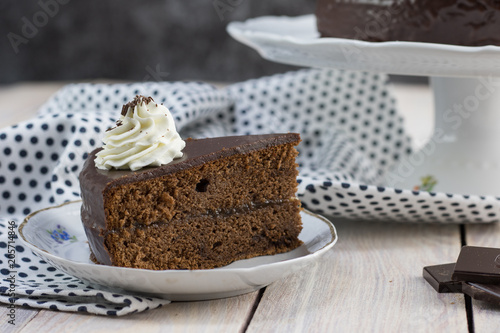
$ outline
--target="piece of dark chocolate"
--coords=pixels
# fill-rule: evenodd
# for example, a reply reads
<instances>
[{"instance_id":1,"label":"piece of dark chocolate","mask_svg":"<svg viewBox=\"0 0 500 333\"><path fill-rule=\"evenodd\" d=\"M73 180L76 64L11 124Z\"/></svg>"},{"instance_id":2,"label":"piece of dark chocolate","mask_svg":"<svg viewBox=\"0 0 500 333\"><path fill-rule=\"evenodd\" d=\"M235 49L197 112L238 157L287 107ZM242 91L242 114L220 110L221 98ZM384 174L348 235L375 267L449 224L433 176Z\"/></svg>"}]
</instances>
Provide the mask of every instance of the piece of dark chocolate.
<instances>
[{"instance_id":1,"label":"piece of dark chocolate","mask_svg":"<svg viewBox=\"0 0 500 333\"><path fill-rule=\"evenodd\" d=\"M459 281L463 281L486 284L500 284L500 249L496 248L490 248L470 246L464 246L462 248L454 268L452 276L452 280Z\"/></svg>"},{"instance_id":2,"label":"piece of dark chocolate","mask_svg":"<svg viewBox=\"0 0 500 333\"><path fill-rule=\"evenodd\" d=\"M467 295L478 301L484 301L493 304L500 305L500 284L495 285L493 284L484 284L452 280L451 277L456 263L450 263L448 264L437 265L424 267L423 274L424 279L439 293L462 293Z\"/></svg>"},{"instance_id":3,"label":"piece of dark chocolate","mask_svg":"<svg viewBox=\"0 0 500 333\"><path fill-rule=\"evenodd\" d=\"M423 277L437 292L442 293L462 293L462 281L454 281L451 277L456 263L449 263L451 264L446 264L430 266L424 267L423 272Z\"/></svg>"},{"instance_id":4,"label":"piece of dark chocolate","mask_svg":"<svg viewBox=\"0 0 500 333\"><path fill-rule=\"evenodd\" d=\"M473 283L463 283L462 288L463 293L468 295L476 300L483 301L494 304L500 305L500 285L483 284Z\"/></svg>"}]
</instances>

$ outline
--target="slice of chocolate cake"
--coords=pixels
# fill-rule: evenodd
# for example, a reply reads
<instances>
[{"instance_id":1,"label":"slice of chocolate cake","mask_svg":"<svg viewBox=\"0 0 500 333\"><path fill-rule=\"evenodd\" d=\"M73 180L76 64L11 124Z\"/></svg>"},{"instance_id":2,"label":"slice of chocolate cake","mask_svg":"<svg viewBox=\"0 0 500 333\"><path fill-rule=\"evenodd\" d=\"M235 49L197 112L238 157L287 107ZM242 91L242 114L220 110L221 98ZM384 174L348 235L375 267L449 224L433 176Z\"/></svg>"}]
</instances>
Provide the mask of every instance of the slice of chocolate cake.
<instances>
[{"instance_id":1,"label":"slice of chocolate cake","mask_svg":"<svg viewBox=\"0 0 500 333\"><path fill-rule=\"evenodd\" d=\"M298 237L301 230L300 203L295 197L297 185L296 145L301 141L298 133L226 137L194 140L187 140L181 157L158 167L144 167L136 171L97 168L95 160L99 150L92 152L86 162L80 175L82 206L82 220L89 242L94 261L101 264L158 270L171 269L208 269L226 265L236 260L285 252L298 247L301 243Z\"/></svg>"}]
</instances>

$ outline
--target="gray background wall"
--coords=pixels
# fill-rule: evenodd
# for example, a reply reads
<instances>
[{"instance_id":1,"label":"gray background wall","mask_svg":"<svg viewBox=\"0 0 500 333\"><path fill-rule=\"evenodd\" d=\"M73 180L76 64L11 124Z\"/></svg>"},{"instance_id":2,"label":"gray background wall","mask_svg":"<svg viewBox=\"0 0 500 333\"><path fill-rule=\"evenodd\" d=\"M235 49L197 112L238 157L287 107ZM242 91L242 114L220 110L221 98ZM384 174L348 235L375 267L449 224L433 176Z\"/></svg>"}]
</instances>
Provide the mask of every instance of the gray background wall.
<instances>
[{"instance_id":1,"label":"gray background wall","mask_svg":"<svg viewBox=\"0 0 500 333\"><path fill-rule=\"evenodd\" d=\"M0 0L0 83L9 83L30 80L82 80L98 78L120 79L137 81L161 79L168 80L194 79L220 81L237 81L296 68L277 64L264 60L253 50L233 40L225 31L226 25L231 21L266 15L300 15L314 12L315 0L144 0L140 1L124 0L38 0L34 1Z\"/></svg>"}]
</instances>

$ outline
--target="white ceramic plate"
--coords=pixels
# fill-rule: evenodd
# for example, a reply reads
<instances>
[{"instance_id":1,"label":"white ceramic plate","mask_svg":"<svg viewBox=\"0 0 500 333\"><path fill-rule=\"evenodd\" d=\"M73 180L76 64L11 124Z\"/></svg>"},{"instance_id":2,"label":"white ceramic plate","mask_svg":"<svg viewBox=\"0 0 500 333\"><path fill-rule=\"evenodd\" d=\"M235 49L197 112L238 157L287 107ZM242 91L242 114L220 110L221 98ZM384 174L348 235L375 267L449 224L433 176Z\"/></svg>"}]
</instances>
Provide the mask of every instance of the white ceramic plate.
<instances>
[{"instance_id":1,"label":"white ceramic plate","mask_svg":"<svg viewBox=\"0 0 500 333\"><path fill-rule=\"evenodd\" d=\"M306 211L302 212L303 229L299 237L305 244L290 252L272 256L264 256L235 262L225 267L207 270L170 270L158 271L107 266L95 264L89 260L90 251L80 217L81 200L38 211L28 216L19 227L19 235L25 245L47 262L64 272L87 282L104 286L109 288L147 294L176 301L213 299L234 296L253 291L265 286L314 262L337 242L337 235L334 225L325 218Z\"/></svg>"},{"instance_id":2,"label":"white ceramic plate","mask_svg":"<svg viewBox=\"0 0 500 333\"><path fill-rule=\"evenodd\" d=\"M378 43L338 38L319 38L314 15L307 15L296 17L277 17L269 16L250 19L244 22L231 22L226 29L233 38L255 49L266 59L277 62L310 67L344 69L383 72L393 74L435 76L455 76L459 77L500 75L500 47L494 46L472 47L427 43L409 42L386 42Z\"/></svg>"}]
</instances>

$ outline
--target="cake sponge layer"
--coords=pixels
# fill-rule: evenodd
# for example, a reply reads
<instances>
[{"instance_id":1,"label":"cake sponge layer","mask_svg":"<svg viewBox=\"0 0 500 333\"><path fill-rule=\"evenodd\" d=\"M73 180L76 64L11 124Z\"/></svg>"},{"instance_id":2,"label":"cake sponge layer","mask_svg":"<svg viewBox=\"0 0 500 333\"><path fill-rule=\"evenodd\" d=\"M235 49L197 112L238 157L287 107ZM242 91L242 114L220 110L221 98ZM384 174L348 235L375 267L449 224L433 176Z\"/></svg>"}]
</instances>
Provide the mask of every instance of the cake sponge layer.
<instances>
[{"instance_id":1,"label":"cake sponge layer","mask_svg":"<svg viewBox=\"0 0 500 333\"><path fill-rule=\"evenodd\" d=\"M296 200L275 204L271 204L249 211L244 211L227 215L209 216L194 216L165 223L159 223L145 227L139 226L108 234L105 243L111 254L113 263L118 266L159 270L170 269L208 269L226 265L236 260L250 258L261 255L270 255L285 252L297 247L302 243L297 239L302 226L296 220L300 210L300 203Z\"/></svg>"},{"instance_id":2,"label":"cake sponge layer","mask_svg":"<svg viewBox=\"0 0 500 333\"><path fill-rule=\"evenodd\" d=\"M247 154L224 158L172 174L135 183L109 187L104 191L104 206L106 217L106 227L108 231L115 230L137 224L147 225L161 221L186 218L192 215L196 215L220 212L224 213L247 206L264 204L270 200L277 201L287 200L294 197L297 185L295 181L297 174L295 159L297 152L291 143L289 144Z\"/></svg>"}]
</instances>

